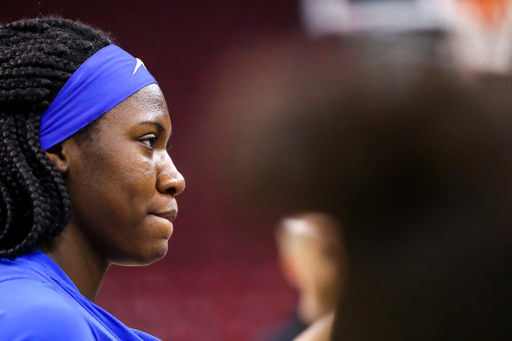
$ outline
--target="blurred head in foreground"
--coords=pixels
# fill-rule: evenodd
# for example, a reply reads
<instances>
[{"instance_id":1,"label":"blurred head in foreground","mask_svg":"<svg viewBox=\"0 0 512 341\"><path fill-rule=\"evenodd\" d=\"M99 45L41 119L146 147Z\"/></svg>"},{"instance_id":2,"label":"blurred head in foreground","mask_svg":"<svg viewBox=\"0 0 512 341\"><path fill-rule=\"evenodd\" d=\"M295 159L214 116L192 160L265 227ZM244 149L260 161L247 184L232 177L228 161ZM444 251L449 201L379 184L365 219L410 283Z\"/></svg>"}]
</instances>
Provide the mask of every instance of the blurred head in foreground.
<instances>
[{"instance_id":1,"label":"blurred head in foreground","mask_svg":"<svg viewBox=\"0 0 512 341\"><path fill-rule=\"evenodd\" d=\"M343 248L340 236L338 223L335 219L328 215L320 213L311 212L295 215L281 220L277 230L276 237L280 258L284 274L289 282L299 293L298 314L302 321L308 324L335 310L341 286L341 273L343 266Z\"/></svg>"},{"instance_id":2,"label":"blurred head in foreground","mask_svg":"<svg viewBox=\"0 0 512 341\"><path fill-rule=\"evenodd\" d=\"M433 55L421 53L421 43L403 44L401 40L381 37L368 39L347 39L335 45L285 45L269 47L238 57L219 84L214 107L224 113L215 121L222 129L233 181L238 192L252 203L329 212L339 218L343 224L349 272L336 316L333 340L406 340L501 339L511 335L507 317L511 316L512 248L512 80L505 76L467 77Z\"/></svg>"}]
</instances>

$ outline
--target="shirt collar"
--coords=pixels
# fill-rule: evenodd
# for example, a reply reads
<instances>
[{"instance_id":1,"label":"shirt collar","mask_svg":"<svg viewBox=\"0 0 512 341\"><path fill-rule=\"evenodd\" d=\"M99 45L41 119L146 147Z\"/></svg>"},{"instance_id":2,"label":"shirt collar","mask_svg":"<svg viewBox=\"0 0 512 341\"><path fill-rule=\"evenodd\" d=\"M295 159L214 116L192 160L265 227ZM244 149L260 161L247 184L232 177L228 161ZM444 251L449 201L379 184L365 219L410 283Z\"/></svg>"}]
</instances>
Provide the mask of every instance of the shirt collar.
<instances>
[{"instance_id":1,"label":"shirt collar","mask_svg":"<svg viewBox=\"0 0 512 341\"><path fill-rule=\"evenodd\" d=\"M36 249L30 253L19 257L14 260L14 262L18 263L20 266L31 269L45 276L49 277L63 286L79 294L79 290L76 286L62 269L49 257L44 253L38 249Z\"/></svg>"}]
</instances>

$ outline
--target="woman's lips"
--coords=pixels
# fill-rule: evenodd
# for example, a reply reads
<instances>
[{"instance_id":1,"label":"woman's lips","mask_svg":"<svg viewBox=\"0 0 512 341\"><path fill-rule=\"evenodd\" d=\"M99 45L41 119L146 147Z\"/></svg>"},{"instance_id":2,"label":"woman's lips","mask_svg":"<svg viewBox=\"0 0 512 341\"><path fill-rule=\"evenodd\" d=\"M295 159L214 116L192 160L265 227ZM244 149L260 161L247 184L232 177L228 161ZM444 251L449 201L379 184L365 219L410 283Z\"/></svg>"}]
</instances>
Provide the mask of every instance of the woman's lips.
<instances>
[{"instance_id":1,"label":"woman's lips","mask_svg":"<svg viewBox=\"0 0 512 341\"><path fill-rule=\"evenodd\" d=\"M168 220L171 222L175 220L177 216L177 210L173 210L171 211L164 212L158 213L152 213L152 214L157 216Z\"/></svg>"}]
</instances>

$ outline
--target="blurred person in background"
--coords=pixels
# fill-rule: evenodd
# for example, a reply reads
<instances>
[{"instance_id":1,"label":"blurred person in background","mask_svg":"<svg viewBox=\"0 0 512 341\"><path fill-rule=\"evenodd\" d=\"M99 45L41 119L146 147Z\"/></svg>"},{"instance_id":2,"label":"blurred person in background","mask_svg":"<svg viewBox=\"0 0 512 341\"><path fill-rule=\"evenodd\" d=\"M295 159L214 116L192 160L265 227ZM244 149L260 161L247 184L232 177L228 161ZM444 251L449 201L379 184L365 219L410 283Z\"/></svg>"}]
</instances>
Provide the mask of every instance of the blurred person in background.
<instances>
[{"instance_id":1,"label":"blurred person in background","mask_svg":"<svg viewBox=\"0 0 512 341\"><path fill-rule=\"evenodd\" d=\"M347 341L372 340L498 340L511 338L512 332L508 319L511 315L512 247L512 79L508 75L464 74L452 61L424 51L425 35L385 35L374 37L346 37L333 43L277 44L234 56L220 79L212 105L217 114L209 126L215 133L222 132L223 139L217 139L216 152L224 151L233 189L251 205L289 210L320 210L336 216L343 224L348 268L335 317L332 339Z\"/></svg>"},{"instance_id":2,"label":"blurred person in background","mask_svg":"<svg viewBox=\"0 0 512 341\"><path fill-rule=\"evenodd\" d=\"M279 259L284 275L290 284L299 294L297 310L288 320L281 323L277 328L267 331L264 336L258 339L269 341L291 341L312 323L325 316L333 313L336 307L341 289L341 281L344 264L343 249L339 224L332 216L317 212L307 212L283 218L277 228L276 233L276 239L279 255Z\"/></svg>"}]
</instances>

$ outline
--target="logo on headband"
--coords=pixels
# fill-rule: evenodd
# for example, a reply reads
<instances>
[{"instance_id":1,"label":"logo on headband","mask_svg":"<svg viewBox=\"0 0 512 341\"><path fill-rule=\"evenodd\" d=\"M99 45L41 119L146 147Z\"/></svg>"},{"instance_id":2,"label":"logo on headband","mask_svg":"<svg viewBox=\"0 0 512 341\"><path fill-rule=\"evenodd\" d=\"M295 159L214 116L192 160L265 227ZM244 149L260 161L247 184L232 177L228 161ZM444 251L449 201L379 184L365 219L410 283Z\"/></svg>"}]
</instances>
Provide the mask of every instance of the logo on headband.
<instances>
[{"instance_id":1,"label":"logo on headband","mask_svg":"<svg viewBox=\"0 0 512 341\"><path fill-rule=\"evenodd\" d=\"M136 64L135 68L133 72L134 75L141 66L142 66L147 69L142 61L138 58L136 58Z\"/></svg>"}]
</instances>

